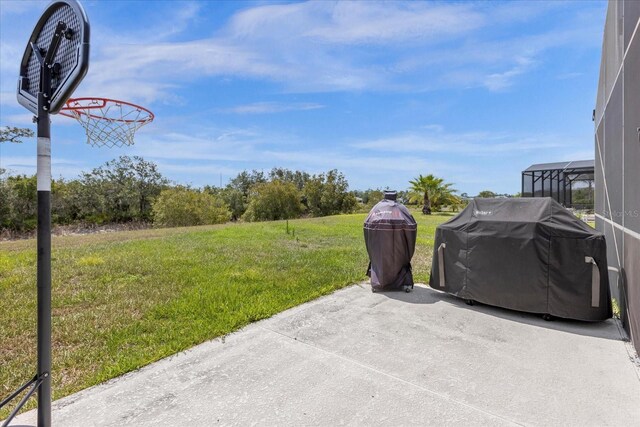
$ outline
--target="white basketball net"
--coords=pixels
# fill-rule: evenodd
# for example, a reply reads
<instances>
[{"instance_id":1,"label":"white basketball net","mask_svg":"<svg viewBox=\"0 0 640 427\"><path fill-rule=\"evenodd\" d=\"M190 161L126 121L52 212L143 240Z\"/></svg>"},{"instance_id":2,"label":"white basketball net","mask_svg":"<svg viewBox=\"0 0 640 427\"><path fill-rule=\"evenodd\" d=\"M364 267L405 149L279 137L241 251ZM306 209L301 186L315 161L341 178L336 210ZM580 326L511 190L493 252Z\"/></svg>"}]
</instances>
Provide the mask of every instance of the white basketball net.
<instances>
[{"instance_id":1,"label":"white basketball net","mask_svg":"<svg viewBox=\"0 0 640 427\"><path fill-rule=\"evenodd\" d=\"M109 100L97 99L93 100L85 100L69 101L61 114L74 118L78 121L85 130L88 144L98 147L117 147L133 145L135 132L146 124L152 121L154 117L149 111L137 106L122 102Z\"/></svg>"}]
</instances>

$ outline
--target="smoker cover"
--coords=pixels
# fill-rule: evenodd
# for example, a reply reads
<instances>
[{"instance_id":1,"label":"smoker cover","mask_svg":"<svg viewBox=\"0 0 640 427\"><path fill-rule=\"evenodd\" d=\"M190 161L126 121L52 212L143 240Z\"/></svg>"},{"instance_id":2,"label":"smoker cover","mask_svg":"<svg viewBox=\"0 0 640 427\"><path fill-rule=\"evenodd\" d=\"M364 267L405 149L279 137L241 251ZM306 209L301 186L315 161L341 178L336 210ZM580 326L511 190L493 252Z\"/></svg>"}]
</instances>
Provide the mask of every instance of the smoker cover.
<instances>
[{"instance_id":1,"label":"smoker cover","mask_svg":"<svg viewBox=\"0 0 640 427\"><path fill-rule=\"evenodd\" d=\"M417 233L417 223L405 206L395 201L395 193L385 194L385 199L374 206L370 212L364 223L364 238L370 262L367 275L371 277L371 285L374 290L400 289L409 287L413 287L413 280L410 261L414 253Z\"/></svg>"},{"instance_id":2,"label":"smoker cover","mask_svg":"<svg viewBox=\"0 0 640 427\"><path fill-rule=\"evenodd\" d=\"M550 314L558 317L592 321L608 319L612 315L604 235L588 226L551 198L514 198L510 199L475 199L457 216L437 227L430 281L430 286L464 298L487 304L528 312Z\"/></svg>"}]
</instances>

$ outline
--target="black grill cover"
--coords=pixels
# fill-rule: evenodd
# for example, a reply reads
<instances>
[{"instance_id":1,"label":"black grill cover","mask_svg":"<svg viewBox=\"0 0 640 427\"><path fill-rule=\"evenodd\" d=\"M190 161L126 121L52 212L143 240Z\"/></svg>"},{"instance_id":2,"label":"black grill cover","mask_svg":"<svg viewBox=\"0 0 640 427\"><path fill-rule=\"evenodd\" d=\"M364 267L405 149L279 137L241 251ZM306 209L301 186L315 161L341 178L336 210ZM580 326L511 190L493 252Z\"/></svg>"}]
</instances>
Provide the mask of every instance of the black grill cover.
<instances>
[{"instance_id":1,"label":"black grill cover","mask_svg":"<svg viewBox=\"0 0 640 427\"><path fill-rule=\"evenodd\" d=\"M385 199L374 206L364 222L364 238L370 262L367 274L371 279L372 290L383 290L401 289L408 286L413 287L413 279L410 262L414 253L417 233L417 223L406 207L395 201L395 193L385 194Z\"/></svg>"},{"instance_id":2,"label":"black grill cover","mask_svg":"<svg viewBox=\"0 0 640 427\"><path fill-rule=\"evenodd\" d=\"M487 304L528 312L554 315L558 317L592 321L608 319L612 315L604 235L591 228L551 198L514 198L510 199L475 199L457 216L437 227L430 281L430 286L464 298Z\"/></svg>"}]
</instances>

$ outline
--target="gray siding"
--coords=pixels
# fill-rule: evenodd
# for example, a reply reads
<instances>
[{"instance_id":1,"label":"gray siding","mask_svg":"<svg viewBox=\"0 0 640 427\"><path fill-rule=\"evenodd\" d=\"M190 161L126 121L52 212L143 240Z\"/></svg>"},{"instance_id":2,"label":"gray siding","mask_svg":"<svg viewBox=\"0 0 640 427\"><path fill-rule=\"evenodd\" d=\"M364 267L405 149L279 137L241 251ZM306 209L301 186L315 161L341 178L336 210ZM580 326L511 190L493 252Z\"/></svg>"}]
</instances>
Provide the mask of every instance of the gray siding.
<instances>
[{"instance_id":1,"label":"gray siding","mask_svg":"<svg viewBox=\"0 0 640 427\"><path fill-rule=\"evenodd\" d=\"M605 24L599 83L595 109L596 193L596 227L606 234L609 266L617 269L620 273L610 272L613 297L621 304L623 323L636 348L640 351L640 137L638 133L640 126L640 7L639 1L610 0Z\"/></svg>"}]
</instances>

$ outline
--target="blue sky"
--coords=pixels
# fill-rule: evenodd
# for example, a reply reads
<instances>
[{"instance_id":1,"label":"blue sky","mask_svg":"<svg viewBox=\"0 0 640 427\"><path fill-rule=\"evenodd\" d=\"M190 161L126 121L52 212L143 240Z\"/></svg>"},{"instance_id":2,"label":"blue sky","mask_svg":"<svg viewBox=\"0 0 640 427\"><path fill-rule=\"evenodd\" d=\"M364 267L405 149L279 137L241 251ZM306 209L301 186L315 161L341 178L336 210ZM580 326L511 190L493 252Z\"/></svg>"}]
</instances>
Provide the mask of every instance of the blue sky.
<instances>
[{"instance_id":1,"label":"blue sky","mask_svg":"<svg viewBox=\"0 0 640 427\"><path fill-rule=\"evenodd\" d=\"M520 191L520 171L533 163L594 158L591 114L595 102L606 2L519 1L515 2L319 2L83 1L91 26L91 61L88 75L73 96L102 96L138 103L153 110L157 120L139 131L135 146L117 149L93 148L86 144L83 130L71 119L56 115L52 128L53 176L71 178L119 155L140 155L157 163L163 173L173 181L197 186L224 183L244 169L270 170L275 165L315 173L337 168L347 176L352 189L383 188L406 189L408 180L420 174L434 173L453 183L459 191L474 194L486 188L503 194ZM16 103L15 92L19 62L34 25L47 3L11 0L0 0L0 125L33 127L30 114ZM35 173L35 141L0 145L0 166L17 173Z\"/></svg>"}]
</instances>

